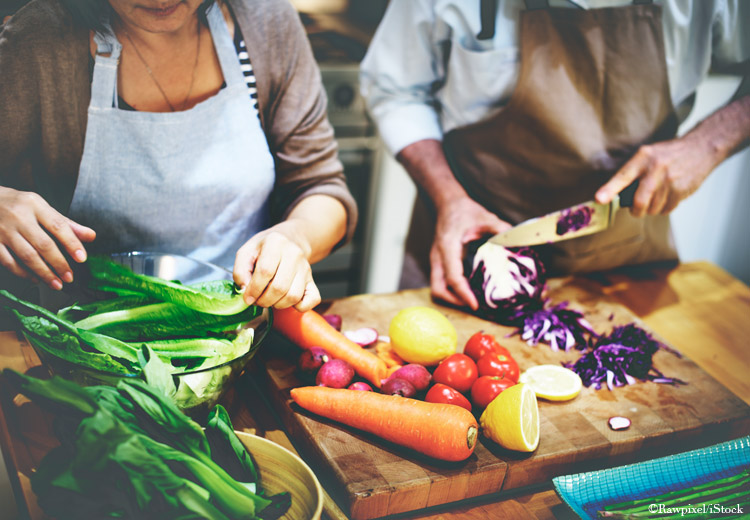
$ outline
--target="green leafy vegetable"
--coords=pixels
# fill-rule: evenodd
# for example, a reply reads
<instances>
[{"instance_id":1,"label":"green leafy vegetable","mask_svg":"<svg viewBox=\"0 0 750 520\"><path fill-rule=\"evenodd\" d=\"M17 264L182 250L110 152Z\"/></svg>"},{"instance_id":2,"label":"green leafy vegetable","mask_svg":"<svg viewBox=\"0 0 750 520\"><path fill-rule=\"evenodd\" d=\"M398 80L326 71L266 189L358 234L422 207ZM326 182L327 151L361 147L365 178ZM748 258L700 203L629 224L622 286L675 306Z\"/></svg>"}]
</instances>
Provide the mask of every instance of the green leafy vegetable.
<instances>
[{"instance_id":1,"label":"green leafy vegetable","mask_svg":"<svg viewBox=\"0 0 750 520\"><path fill-rule=\"evenodd\" d=\"M237 480L221 467L225 464L212 455L208 439L199 425L181 413L170 399L154 387L140 380L122 380L117 387L103 386L81 387L58 377L43 381L7 369L2 373L6 379L28 397L57 416L61 444L46 455L31 478L32 486L45 513L58 519L101 518L146 519L181 518L236 519L276 519L281 509L278 504L290 503L286 492L269 498L249 490L247 484ZM224 442L231 446L235 458L243 464L252 459L234 433L225 429L232 424L222 408L214 412Z\"/></svg>"},{"instance_id":2,"label":"green leafy vegetable","mask_svg":"<svg viewBox=\"0 0 750 520\"><path fill-rule=\"evenodd\" d=\"M233 289L233 285L225 284L204 285L203 288L183 285L178 283L161 279L156 277L136 274L126 267L100 256L92 256L88 261L92 278L92 288L103 290L114 288L136 291L160 300L185 306L194 310L219 315L230 315L240 313L248 307L239 293ZM231 292L227 292L226 287L232 287Z\"/></svg>"},{"instance_id":3,"label":"green leafy vegetable","mask_svg":"<svg viewBox=\"0 0 750 520\"><path fill-rule=\"evenodd\" d=\"M71 323L58 317L53 313L41 307L20 299L5 290L0 290L0 305L13 310L22 330L35 340L35 345L64 357L67 353L71 362L79 362L88 358L89 353L99 352L105 356L92 356L92 363L96 363L113 372L127 373L137 360L137 349L115 338L78 328ZM122 360L131 362L123 365Z\"/></svg>"},{"instance_id":4,"label":"green leafy vegetable","mask_svg":"<svg viewBox=\"0 0 750 520\"><path fill-rule=\"evenodd\" d=\"M93 314L86 318L75 323L77 328L108 335L124 341L141 341L155 339L204 335L208 332L218 332L231 331L259 316L263 309L256 306L249 307L237 314L229 315L220 315L196 311L185 306L162 302L102 313Z\"/></svg>"}]
</instances>

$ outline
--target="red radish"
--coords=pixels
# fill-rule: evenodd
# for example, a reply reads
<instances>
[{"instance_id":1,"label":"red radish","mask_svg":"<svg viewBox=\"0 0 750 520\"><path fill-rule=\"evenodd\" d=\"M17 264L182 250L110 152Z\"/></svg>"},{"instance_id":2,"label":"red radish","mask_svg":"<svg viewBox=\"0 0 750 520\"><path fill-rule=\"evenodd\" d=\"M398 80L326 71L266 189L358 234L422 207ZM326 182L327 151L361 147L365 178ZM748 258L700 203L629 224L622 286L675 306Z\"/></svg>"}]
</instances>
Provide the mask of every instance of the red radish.
<instances>
[{"instance_id":1,"label":"red radish","mask_svg":"<svg viewBox=\"0 0 750 520\"><path fill-rule=\"evenodd\" d=\"M319 314L313 310L302 313L292 307L285 309L278 309L273 312L273 327L299 346L306 349L316 346L324 348L331 357L345 360L353 367L357 374L366 379L379 388L383 379L387 376L387 366L385 362L374 354L364 349L347 338L333 327Z\"/></svg>"},{"instance_id":2,"label":"red radish","mask_svg":"<svg viewBox=\"0 0 750 520\"><path fill-rule=\"evenodd\" d=\"M291 397L302 408L327 418L370 433L383 439L438 459L449 461L459 461L467 459L473 452L476 444L478 425L474 416L462 407L448 404L434 403L373 392L355 392L343 389L308 386L291 389Z\"/></svg>"},{"instance_id":3,"label":"red radish","mask_svg":"<svg viewBox=\"0 0 750 520\"><path fill-rule=\"evenodd\" d=\"M396 395L404 397L413 397L416 395L417 391L414 386L408 381L401 379L391 377L382 386L381 390L384 394L391 395Z\"/></svg>"},{"instance_id":4,"label":"red radish","mask_svg":"<svg viewBox=\"0 0 750 520\"><path fill-rule=\"evenodd\" d=\"M371 386L364 382L358 381L360 382L355 382L350 385L347 388L350 390L365 391L372 391L372 390Z\"/></svg>"},{"instance_id":5,"label":"red radish","mask_svg":"<svg viewBox=\"0 0 750 520\"><path fill-rule=\"evenodd\" d=\"M374 345L378 340L378 332L374 328L366 327L354 330L343 331L343 334L352 341L364 348Z\"/></svg>"},{"instance_id":6,"label":"red radish","mask_svg":"<svg viewBox=\"0 0 750 520\"><path fill-rule=\"evenodd\" d=\"M334 388L346 388L352 382L355 372L351 365L345 361L340 359L333 359L322 365L317 374L316 379L316 385L323 386Z\"/></svg>"},{"instance_id":7,"label":"red radish","mask_svg":"<svg viewBox=\"0 0 750 520\"><path fill-rule=\"evenodd\" d=\"M314 373L318 371L322 365L329 361L330 357L325 350L319 347L313 347L308 350L304 350L300 355L298 359L298 367L302 372L309 373Z\"/></svg>"},{"instance_id":8,"label":"red radish","mask_svg":"<svg viewBox=\"0 0 750 520\"><path fill-rule=\"evenodd\" d=\"M337 314L326 314L322 316L330 325L338 331L341 331L342 325L342 317Z\"/></svg>"},{"instance_id":9,"label":"red radish","mask_svg":"<svg viewBox=\"0 0 750 520\"><path fill-rule=\"evenodd\" d=\"M418 392L426 389L431 382L432 376L428 370L423 365L412 363L400 367L390 374L389 379L398 378L410 382Z\"/></svg>"}]
</instances>

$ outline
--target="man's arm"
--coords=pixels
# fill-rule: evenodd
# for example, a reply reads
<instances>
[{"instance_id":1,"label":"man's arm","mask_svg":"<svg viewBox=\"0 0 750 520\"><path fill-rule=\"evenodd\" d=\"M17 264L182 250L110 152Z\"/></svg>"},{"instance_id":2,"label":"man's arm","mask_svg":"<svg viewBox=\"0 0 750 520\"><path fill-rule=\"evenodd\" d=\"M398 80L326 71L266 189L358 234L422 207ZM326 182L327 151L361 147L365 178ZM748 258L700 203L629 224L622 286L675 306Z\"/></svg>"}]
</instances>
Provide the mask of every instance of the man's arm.
<instances>
[{"instance_id":1,"label":"man's arm","mask_svg":"<svg viewBox=\"0 0 750 520\"><path fill-rule=\"evenodd\" d=\"M453 174L448 164L440 140L427 139L412 143L399 152L397 158L415 182L423 188L435 206L437 217L434 239L430 254L431 271L430 276L432 295L456 305L466 305L477 310L478 304L463 273L463 249L466 244L487 234L496 234L506 229L510 226L470 198Z\"/></svg>"},{"instance_id":2,"label":"man's arm","mask_svg":"<svg viewBox=\"0 0 750 520\"><path fill-rule=\"evenodd\" d=\"M635 216L666 214L674 210L679 203L696 191L714 169L726 159L750 143L750 94L735 99L706 118L681 138L642 146L634 156L604 185L597 191L596 198L600 203L607 203L618 193L636 179L641 179L634 200L632 211ZM742 83L748 84L747 76Z\"/></svg>"}]
</instances>

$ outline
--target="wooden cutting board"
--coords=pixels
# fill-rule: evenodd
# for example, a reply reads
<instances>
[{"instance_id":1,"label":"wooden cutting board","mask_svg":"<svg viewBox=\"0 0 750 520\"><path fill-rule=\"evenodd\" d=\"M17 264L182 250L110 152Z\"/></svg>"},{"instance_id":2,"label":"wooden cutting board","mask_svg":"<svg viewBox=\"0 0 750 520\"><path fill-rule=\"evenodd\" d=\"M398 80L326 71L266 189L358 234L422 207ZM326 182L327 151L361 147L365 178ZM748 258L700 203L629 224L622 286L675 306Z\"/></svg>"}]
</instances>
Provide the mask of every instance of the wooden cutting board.
<instances>
[{"instance_id":1,"label":"wooden cutting board","mask_svg":"<svg viewBox=\"0 0 750 520\"><path fill-rule=\"evenodd\" d=\"M483 437L470 458L462 463L440 463L402 448L310 414L293 404L288 390L303 385L295 373L294 361L300 350L282 337L273 334L262 350L263 368L269 397L298 448L315 463L328 490L354 520L377 518L491 494L503 496L506 492L545 483L555 476L621 464L705 446L750 433L750 407L690 360L661 350L654 357L654 365L665 374L688 382L684 387L642 382L613 390L586 388L572 401L561 403L540 401L541 439L538 449L530 455L507 451ZM455 309L434 304L427 289L380 295L360 295L336 301L319 311L341 314L344 328L374 327L382 334L387 334L389 322L398 311L412 305L427 305L443 312L457 329L459 351L471 335L480 330L494 334L512 353L522 370L538 364L574 361L581 355L579 351L555 352L545 345L530 347L516 336L505 338L515 330L489 322ZM577 279L551 280L549 294L553 302L569 301L571 307L581 310L598 333L609 333L614 326L634 322L649 330L634 314L620 304L602 299L602 295ZM627 431L609 430L607 418L617 415L629 417L633 423Z\"/></svg>"}]
</instances>

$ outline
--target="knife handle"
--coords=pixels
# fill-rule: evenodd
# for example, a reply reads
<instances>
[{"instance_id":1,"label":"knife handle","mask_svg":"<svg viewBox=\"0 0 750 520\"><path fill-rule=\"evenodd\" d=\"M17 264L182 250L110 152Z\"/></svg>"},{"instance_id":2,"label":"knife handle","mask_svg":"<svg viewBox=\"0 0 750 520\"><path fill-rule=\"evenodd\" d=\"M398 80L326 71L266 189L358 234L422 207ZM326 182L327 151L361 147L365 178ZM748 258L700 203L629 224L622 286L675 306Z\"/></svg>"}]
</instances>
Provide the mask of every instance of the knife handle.
<instances>
[{"instance_id":1,"label":"knife handle","mask_svg":"<svg viewBox=\"0 0 750 520\"><path fill-rule=\"evenodd\" d=\"M619 203L620 207L632 207L634 200L634 195L638 187L639 183L639 179L637 179L619 193Z\"/></svg>"}]
</instances>

